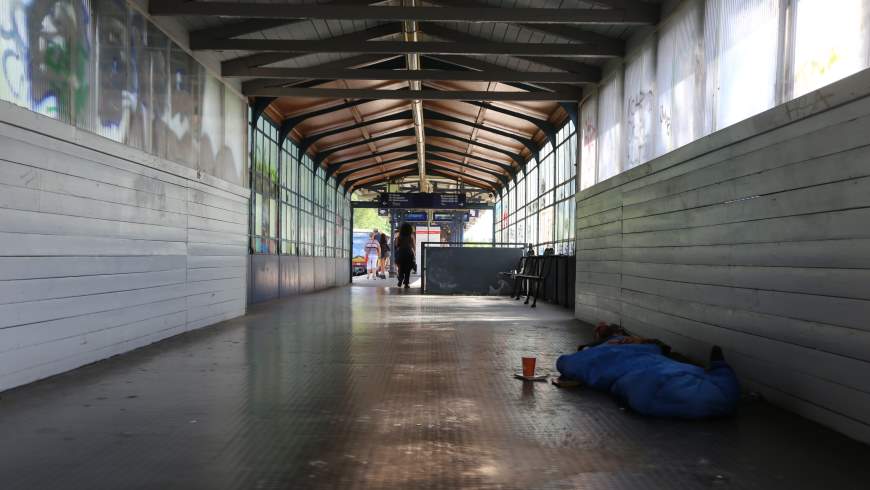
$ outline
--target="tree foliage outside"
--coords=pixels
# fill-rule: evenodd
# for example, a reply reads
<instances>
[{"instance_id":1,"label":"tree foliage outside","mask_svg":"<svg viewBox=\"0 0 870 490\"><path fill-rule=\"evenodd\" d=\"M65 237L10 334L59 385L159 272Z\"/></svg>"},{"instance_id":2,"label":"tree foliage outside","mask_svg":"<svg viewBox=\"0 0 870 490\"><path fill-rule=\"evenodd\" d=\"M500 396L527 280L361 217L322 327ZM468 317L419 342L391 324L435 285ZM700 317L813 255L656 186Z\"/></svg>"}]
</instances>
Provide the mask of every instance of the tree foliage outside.
<instances>
[{"instance_id":1,"label":"tree foliage outside","mask_svg":"<svg viewBox=\"0 0 870 490\"><path fill-rule=\"evenodd\" d=\"M376 228L381 231L386 231L389 233L390 226L388 217L383 217L378 215L378 210L373 208L358 208L353 210L354 214L354 219L353 226L355 231L371 231Z\"/></svg>"}]
</instances>

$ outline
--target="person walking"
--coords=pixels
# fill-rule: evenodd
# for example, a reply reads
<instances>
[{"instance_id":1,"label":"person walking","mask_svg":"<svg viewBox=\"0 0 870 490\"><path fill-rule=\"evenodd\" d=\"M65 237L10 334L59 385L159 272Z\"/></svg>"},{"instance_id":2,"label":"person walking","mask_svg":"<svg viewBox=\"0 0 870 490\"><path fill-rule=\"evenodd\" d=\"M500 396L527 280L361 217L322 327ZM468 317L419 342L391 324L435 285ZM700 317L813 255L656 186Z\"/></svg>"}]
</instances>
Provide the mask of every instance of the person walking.
<instances>
[{"instance_id":1,"label":"person walking","mask_svg":"<svg viewBox=\"0 0 870 490\"><path fill-rule=\"evenodd\" d=\"M409 283L411 270L415 265L415 254L416 244L412 226L406 222L401 224L396 240L393 242L396 248L395 255L396 264L398 267L398 287L404 286L406 288L410 288Z\"/></svg>"},{"instance_id":2,"label":"person walking","mask_svg":"<svg viewBox=\"0 0 870 490\"><path fill-rule=\"evenodd\" d=\"M378 268L378 262L380 255L380 244L375 238L375 234L374 232L370 234L369 239L366 243L364 248L366 257L367 267L367 279L374 279L376 276Z\"/></svg>"},{"instance_id":3,"label":"person walking","mask_svg":"<svg viewBox=\"0 0 870 490\"><path fill-rule=\"evenodd\" d=\"M382 279L387 279L388 262L389 258L390 251L390 247L388 243L388 238L386 233L380 233L379 237L380 253L378 267L381 280Z\"/></svg>"}]
</instances>

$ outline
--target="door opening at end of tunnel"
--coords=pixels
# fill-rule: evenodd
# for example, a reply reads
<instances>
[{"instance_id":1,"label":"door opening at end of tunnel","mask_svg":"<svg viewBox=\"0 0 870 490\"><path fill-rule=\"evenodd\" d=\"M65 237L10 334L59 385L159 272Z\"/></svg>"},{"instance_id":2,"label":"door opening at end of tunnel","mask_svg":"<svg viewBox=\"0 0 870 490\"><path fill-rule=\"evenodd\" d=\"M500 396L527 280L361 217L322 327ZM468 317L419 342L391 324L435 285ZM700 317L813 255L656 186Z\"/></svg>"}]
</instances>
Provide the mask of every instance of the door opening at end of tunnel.
<instances>
[{"instance_id":1,"label":"door opening at end of tunnel","mask_svg":"<svg viewBox=\"0 0 870 490\"><path fill-rule=\"evenodd\" d=\"M412 262L410 277L408 281L409 288L420 287L421 263L424 244L429 246L468 247L488 246L494 242L493 223L494 212L490 203L475 198L474 207L459 207L452 209L375 207L353 207L353 234L352 257L353 284L359 286L391 287L395 286L402 287L405 283L398 281L403 257ZM403 226L406 231L410 231L410 240L401 238Z\"/></svg>"}]
</instances>

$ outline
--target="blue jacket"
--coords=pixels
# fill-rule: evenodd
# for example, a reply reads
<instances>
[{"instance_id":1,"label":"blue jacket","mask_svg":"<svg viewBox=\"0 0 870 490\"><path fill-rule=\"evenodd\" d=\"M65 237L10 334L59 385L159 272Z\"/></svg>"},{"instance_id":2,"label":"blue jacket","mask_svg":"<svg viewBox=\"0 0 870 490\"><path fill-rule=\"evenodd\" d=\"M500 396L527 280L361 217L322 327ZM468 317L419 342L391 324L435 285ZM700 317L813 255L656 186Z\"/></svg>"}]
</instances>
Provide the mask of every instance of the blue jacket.
<instances>
[{"instance_id":1,"label":"blue jacket","mask_svg":"<svg viewBox=\"0 0 870 490\"><path fill-rule=\"evenodd\" d=\"M740 392L739 383L732 369L723 361L713 362L709 370L696 366L675 361L662 355L659 346L652 344L604 344L575 353L561 356L557 361L557 368L563 377L578 380L593 388L608 391L627 402L630 407L638 413L654 416L696 419L728 415L734 413Z\"/></svg>"}]
</instances>

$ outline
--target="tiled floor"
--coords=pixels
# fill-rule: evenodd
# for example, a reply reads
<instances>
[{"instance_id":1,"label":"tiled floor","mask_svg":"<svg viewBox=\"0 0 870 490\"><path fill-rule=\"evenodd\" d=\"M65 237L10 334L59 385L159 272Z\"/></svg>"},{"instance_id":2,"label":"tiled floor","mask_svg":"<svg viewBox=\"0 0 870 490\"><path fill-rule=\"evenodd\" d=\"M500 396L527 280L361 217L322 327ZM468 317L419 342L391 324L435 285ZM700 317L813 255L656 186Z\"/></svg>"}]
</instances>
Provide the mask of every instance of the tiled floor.
<instances>
[{"instance_id":1,"label":"tiled floor","mask_svg":"<svg viewBox=\"0 0 870 490\"><path fill-rule=\"evenodd\" d=\"M386 279L375 278L377 279L368 279L366 275L354 277L352 283L355 286L378 287L394 287L397 283L397 277L389 277ZM410 276L409 285L414 288L419 288L421 285L421 279L419 275L414 274Z\"/></svg>"},{"instance_id":2,"label":"tiled floor","mask_svg":"<svg viewBox=\"0 0 870 490\"><path fill-rule=\"evenodd\" d=\"M246 317L186 335L26 387L0 394L0 479L1 489L307 489L311 488L442 489L474 488L493 489L847 488L866 489L870 480L870 448L758 401L744 403L738 418L708 422L683 422L643 418L624 411L606 395L581 389L566 391L545 383L524 383L510 377L522 355L535 354L548 370L557 356L587 339L587 330L568 311L544 304L535 311L504 298L430 297L394 288L348 287L254 307Z\"/></svg>"}]
</instances>

